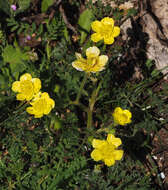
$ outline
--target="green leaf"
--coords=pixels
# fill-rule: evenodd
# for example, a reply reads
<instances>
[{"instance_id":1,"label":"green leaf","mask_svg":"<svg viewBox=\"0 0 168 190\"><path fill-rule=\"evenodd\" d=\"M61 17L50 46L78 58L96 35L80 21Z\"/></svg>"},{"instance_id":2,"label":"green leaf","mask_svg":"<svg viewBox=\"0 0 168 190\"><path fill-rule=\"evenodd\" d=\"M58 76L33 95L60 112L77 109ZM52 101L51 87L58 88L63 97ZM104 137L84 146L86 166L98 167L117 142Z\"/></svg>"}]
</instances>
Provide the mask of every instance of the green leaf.
<instances>
[{"instance_id":1,"label":"green leaf","mask_svg":"<svg viewBox=\"0 0 168 190\"><path fill-rule=\"evenodd\" d=\"M3 11L10 16L10 8L8 0L0 0L0 10L4 10Z\"/></svg>"},{"instance_id":2,"label":"green leaf","mask_svg":"<svg viewBox=\"0 0 168 190\"><path fill-rule=\"evenodd\" d=\"M49 6L51 6L54 2L54 0L43 0L42 3L41 8L41 12L46 12Z\"/></svg>"},{"instance_id":3,"label":"green leaf","mask_svg":"<svg viewBox=\"0 0 168 190\"><path fill-rule=\"evenodd\" d=\"M27 9L28 7L29 9L30 3L31 0L20 0L18 1L19 7L22 11Z\"/></svg>"},{"instance_id":4,"label":"green leaf","mask_svg":"<svg viewBox=\"0 0 168 190\"><path fill-rule=\"evenodd\" d=\"M15 48L11 45L7 45L4 50L2 55L5 63L6 62L13 64L16 64L22 62L24 61L22 60L28 60L29 58L27 54L22 52L19 47L15 47Z\"/></svg>"},{"instance_id":5,"label":"green leaf","mask_svg":"<svg viewBox=\"0 0 168 190\"><path fill-rule=\"evenodd\" d=\"M81 14L79 18L78 23L80 27L79 32L80 30L81 35L80 44L82 44L85 40L87 36L87 35L90 31L91 27L91 23L93 20L93 14L91 10L88 9L86 10Z\"/></svg>"},{"instance_id":6,"label":"green leaf","mask_svg":"<svg viewBox=\"0 0 168 190\"><path fill-rule=\"evenodd\" d=\"M6 87L8 80L7 82L7 77L5 77L5 76L0 74L0 88L3 89Z\"/></svg>"},{"instance_id":7,"label":"green leaf","mask_svg":"<svg viewBox=\"0 0 168 190\"><path fill-rule=\"evenodd\" d=\"M29 55L28 57L27 53L22 52L18 45L15 42L15 47L14 47L11 45L7 45L4 50L2 56L4 60L4 62L10 63L9 64L10 68L14 77L17 78L19 74L20 73L26 69L25 63L24 62L25 60L29 60Z\"/></svg>"}]
</instances>

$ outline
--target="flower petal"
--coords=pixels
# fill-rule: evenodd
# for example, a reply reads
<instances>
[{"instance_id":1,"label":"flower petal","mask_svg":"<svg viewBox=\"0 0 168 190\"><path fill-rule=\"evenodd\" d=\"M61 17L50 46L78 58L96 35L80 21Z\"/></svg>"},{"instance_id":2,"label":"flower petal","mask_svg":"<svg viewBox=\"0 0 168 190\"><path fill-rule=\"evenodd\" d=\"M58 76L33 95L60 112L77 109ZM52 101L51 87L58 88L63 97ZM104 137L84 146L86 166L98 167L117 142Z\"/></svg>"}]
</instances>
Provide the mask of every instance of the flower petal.
<instances>
[{"instance_id":1,"label":"flower petal","mask_svg":"<svg viewBox=\"0 0 168 190\"><path fill-rule=\"evenodd\" d=\"M41 80L38 78L33 78L32 80L34 87L34 93L38 93L41 88Z\"/></svg>"},{"instance_id":2,"label":"flower petal","mask_svg":"<svg viewBox=\"0 0 168 190\"><path fill-rule=\"evenodd\" d=\"M54 100L50 98L50 104L53 109L55 106L55 101Z\"/></svg>"},{"instance_id":3,"label":"flower petal","mask_svg":"<svg viewBox=\"0 0 168 190\"><path fill-rule=\"evenodd\" d=\"M100 148L106 144L108 143L104 140L94 139L93 138L92 145L94 148Z\"/></svg>"},{"instance_id":4,"label":"flower petal","mask_svg":"<svg viewBox=\"0 0 168 190\"><path fill-rule=\"evenodd\" d=\"M48 93L47 92L43 92L41 95L42 98L49 99L50 98Z\"/></svg>"},{"instance_id":5,"label":"flower petal","mask_svg":"<svg viewBox=\"0 0 168 190\"><path fill-rule=\"evenodd\" d=\"M103 55L99 56L98 62L100 64L98 65L105 66L108 60L108 56L104 55Z\"/></svg>"},{"instance_id":6,"label":"flower petal","mask_svg":"<svg viewBox=\"0 0 168 190\"><path fill-rule=\"evenodd\" d=\"M113 37L117 37L120 33L120 28L116 26L115 28L114 26L113 33Z\"/></svg>"},{"instance_id":7,"label":"flower petal","mask_svg":"<svg viewBox=\"0 0 168 190\"><path fill-rule=\"evenodd\" d=\"M99 56L100 52L99 48L98 48L95 46L91 47L90 47L86 49L86 54L87 58L94 58Z\"/></svg>"},{"instance_id":8,"label":"flower petal","mask_svg":"<svg viewBox=\"0 0 168 190\"><path fill-rule=\"evenodd\" d=\"M91 39L93 42L97 42L103 39L103 36L99 33L95 33L91 35Z\"/></svg>"},{"instance_id":9,"label":"flower petal","mask_svg":"<svg viewBox=\"0 0 168 190\"><path fill-rule=\"evenodd\" d=\"M38 118L40 118L44 115L42 114L37 115L39 114L37 114L33 117Z\"/></svg>"},{"instance_id":10,"label":"flower petal","mask_svg":"<svg viewBox=\"0 0 168 190\"><path fill-rule=\"evenodd\" d=\"M102 23L105 25L111 25L112 29L114 25L114 20L113 19L109 17L106 17L102 19L101 22Z\"/></svg>"},{"instance_id":11,"label":"flower petal","mask_svg":"<svg viewBox=\"0 0 168 190\"><path fill-rule=\"evenodd\" d=\"M29 114L34 114L34 110L33 107L27 107L26 110Z\"/></svg>"},{"instance_id":12,"label":"flower petal","mask_svg":"<svg viewBox=\"0 0 168 190\"><path fill-rule=\"evenodd\" d=\"M102 158L101 152L98 150L96 149L92 151L91 154L91 158L95 160L96 161L100 161Z\"/></svg>"},{"instance_id":13,"label":"flower petal","mask_svg":"<svg viewBox=\"0 0 168 190\"><path fill-rule=\"evenodd\" d=\"M115 114L122 114L122 109L120 107L116 107L114 111Z\"/></svg>"},{"instance_id":14,"label":"flower petal","mask_svg":"<svg viewBox=\"0 0 168 190\"><path fill-rule=\"evenodd\" d=\"M102 27L102 23L99 21L95 21L91 23L91 27L94 32L100 32Z\"/></svg>"},{"instance_id":15,"label":"flower petal","mask_svg":"<svg viewBox=\"0 0 168 190\"><path fill-rule=\"evenodd\" d=\"M76 70L80 71L84 71L84 68L83 63L77 60L73 62L72 61L72 65Z\"/></svg>"},{"instance_id":16,"label":"flower petal","mask_svg":"<svg viewBox=\"0 0 168 190\"><path fill-rule=\"evenodd\" d=\"M110 144L112 144L116 147L120 146L122 143L121 139L120 138L116 138L113 134L108 134L107 138L107 142Z\"/></svg>"},{"instance_id":17,"label":"flower petal","mask_svg":"<svg viewBox=\"0 0 168 190\"><path fill-rule=\"evenodd\" d=\"M109 166L109 167L115 164L115 159L113 157L109 159L104 159L105 165Z\"/></svg>"},{"instance_id":18,"label":"flower petal","mask_svg":"<svg viewBox=\"0 0 168 190\"><path fill-rule=\"evenodd\" d=\"M130 119L132 117L132 113L128 110L123 110L123 114L124 114Z\"/></svg>"},{"instance_id":19,"label":"flower petal","mask_svg":"<svg viewBox=\"0 0 168 190\"><path fill-rule=\"evenodd\" d=\"M104 36L104 43L109 45L114 43L114 37L112 36L107 36L109 37Z\"/></svg>"},{"instance_id":20,"label":"flower petal","mask_svg":"<svg viewBox=\"0 0 168 190\"><path fill-rule=\"evenodd\" d=\"M25 95L20 93L16 95L16 99L21 101L25 100Z\"/></svg>"},{"instance_id":21,"label":"flower petal","mask_svg":"<svg viewBox=\"0 0 168 190\"><path fill-rule=\"evenodd\" d=\"M12 90L15 92L20 92L21 91L20 86L20 82L19 81L15 81L12 85Z\"/></svg>"},{"instance_id":22,"label":"flower petal","mask_svg":"<svg viewBox=\"0 0 168 190\"><path fill-rule=\"evenodd\" d=\"M20 78L20 81L29 80L33 79L32 78L32 76L28 73L23 74Z\"/></svg>"},{"instance_id":23,"label":"flower petal","mask_svg":"<svg viewBox=\"0 0 168 190\"><path fill-rule=\"evenodd\" d=\"M123 156L124 151L122 150L115 150L113 154L114 154L115 160L121 160Z\"/></svg>"}]
</instances>

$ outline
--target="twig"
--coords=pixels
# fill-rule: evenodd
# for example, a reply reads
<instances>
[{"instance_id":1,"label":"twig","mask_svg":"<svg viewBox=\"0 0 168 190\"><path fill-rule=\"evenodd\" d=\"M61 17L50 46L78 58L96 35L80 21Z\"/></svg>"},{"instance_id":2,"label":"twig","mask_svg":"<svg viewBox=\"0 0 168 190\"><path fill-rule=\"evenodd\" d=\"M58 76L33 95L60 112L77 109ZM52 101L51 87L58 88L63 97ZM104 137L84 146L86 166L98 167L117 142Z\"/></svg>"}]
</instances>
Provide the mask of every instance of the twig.
<instances>
[{"instance_id":1,"label":"twig","mask_svg":"<svg viewBox=\"0 0 168 190\"><path fill-rule=\"evenodd\" d=\"M68 20L64 10L61 4L60 3L59 10L60 12L67 27L68 28L74 32L76 35L77 33L77 32L75 28L70 24Z\"/></svg>"}]
</instances>

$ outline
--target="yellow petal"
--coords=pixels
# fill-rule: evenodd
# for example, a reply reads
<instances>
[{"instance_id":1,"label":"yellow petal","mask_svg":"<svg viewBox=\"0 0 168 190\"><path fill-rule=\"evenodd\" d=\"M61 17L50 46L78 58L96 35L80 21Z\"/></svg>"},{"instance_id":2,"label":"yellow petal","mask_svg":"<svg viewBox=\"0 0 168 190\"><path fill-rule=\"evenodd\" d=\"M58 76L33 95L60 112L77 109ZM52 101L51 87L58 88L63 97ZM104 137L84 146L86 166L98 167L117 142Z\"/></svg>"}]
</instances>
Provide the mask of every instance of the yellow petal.
<instances>
[{"instance_id":1,"label":"yellow petal","mask_svg":"<svg viewBox=\"0 0 168 190\"><path fill-rule=\"evenodd\" d=\"M97 42L103 39L103 36L99 33L95 33L91 35L91 39L93 42Z\"/></svg>"},{"instance_id":2,"label":"yellow petal","mask_svg":"<svg viewBox=\"0 0 168 190\"><path fill-rule=\"evenodd\" d=\"M26 110L29 114L34 114L34 110L33 107L27 107Z\"/></svg>"},{"instance_id":3,"label":"yellow petal","mask_svg":"<svg viewBox=\"0 0 168 190\"><path fill-rule=\"evenodd\" d=\"M122 142L120 138L116 138L113 134L108 134L107 139L108 143L112 144L116 147L120 146L122 143Z\"/></svg>"},{"instance_id":4,"label":"yellow petal","mask_svg":"<svg viewBox=\"0 0 168 190\"><path fill-rule=\"evenodd\" d=\"M49 98L49 94L47 92L43 92L41 95L42 98L48 99Z\"/></svg>"},{"instance_id":5,"label":"yellow petal","mask_svg":"<svg viewBox=\"0 0 168 190\"><path fill-rule=\"evenodd\" d=\"M109 167L115 164L115 159L113 158L109 158L111 159L104 159L105 165L109 166Z\"/></svg>"},{"instance_id":6,"label":"yellow petal","mask_svg":"<svg viewBox=\"0 0 168 190\"><path fill-rule=\"evenodd\" d=\"M87 48L86 53L87 58L94 58L99 56L100 52L99 48L98 48L95 46Z\"/></svg>"},{"instance_id":7,"label":"yellow petal","mask_svg":"<svg viewBox=\"0 0 168 190\"><path fill-rule=\"evenodd\" d=\"M108 60L108 56L104 55L100 55L102 56L99 56L98 63L99 65L104 66L105 66Z\"/></svg>"},{"instance_id":8,"label":"yellow petal","mask_svg":"<svg viewBox=\"0 0 168 190\"><path fill-rule=\"evenodd\" d=\"M37 118L41 118L43 115L44 114L39 114L38 116L38 114L33 117Z\"/></svg>"},{"instance_id":9,"label":"yellow petal","mask_svg":"<svg viewBox=\"0 0 168 190\"><path fill-rule=\"evenodd\" d=\"M121 114L122 113L122 109L120 107L116 107L114 111L115 114Z\"/></svg>"},{"instance_id":10,"label":"yellow petal","mask_svg":"<svg viewBox=\"0 0 168 190\"><path fill-rule=\"evenodd\" d=\"M118 27L114 27L113 32L113 37L117 37L120 33L120 28Z\"/></svg>"},{"instance_id":11,"label":"yellow petal","mask_svg":"<svg viewBox=\"0 0 168 190\"><path fill-rule=\"evenodd\" d=\"M106 17L102 19L101 22L102 23L105 25L111 25L112 29L114 25L114 20L112 18Z\"/></svg>"},{"instance_id":12,"label":"yellow petal","mask_svg":"<svg viewBox=\"0 0 168 190\"><path fill-rule=\"evenodd\" d=\"M91 23L91 27L94 32L100 32L102 27L102 23L99 21L95 21Z\"/></svg>"},{"instance_id":13,"label":"yellow petal","mask_svg":"<svg viewBox=\"0 0 168 190\"><path fill-rule=\"evenodd\" d=\"M107 36L109 37L104 36L104 43L109 45L114 43L114 37L112 36Z\"/></svg>"},{"instance_id":14,"label":"yellow petal","mask_svg":"<svg viewBox=\"0 0 168 190\"><path fill-rule=\"evenodd\" d=\"M32 80L34 88L34 93L38 93L41 88L41 80L37 78L33 78Z\"/></svg>"},{"instance_id":15,"label":"yellow petal","mask_svg":"<svg viewBox=\"0 0 168 190\"><path fill-rule=\"evenodd\" d=\"M55 101L52 99L50 99L50 103L52 109L53 108L55 107Z\"/></svg>"},{"instance_id":16,"label":"yellow petal","mask_svg":"<svg viewBox=\"0 0 168 190\"><path fill-rule=\"evenodd\" d=\"M93 68L92 66L91 72L96 73L94 72L99 72L105 69L104 66L103 66L100 64L95 64Z\"/></svg>"},{"instance_id":17,"label":"yellow petal","mask_svg":"<svg viewBox=\"0 0 168 190\"><path fill-rule=\"evenodd\" d=\"M29 80L33 79L32 78L32 76L28 73L23 74L20 78L20 81Z\"/></svg>"},{"instance_id":18,"label":"yellow petal","mask_svg":"<svg viewBox=\"0 0 168 190\"><path fill-rule=\"evenodd\" d=\"M52 108L51 105L48 104L48 106L47 104L44 110L44 114L47 115L49 114Z\"/></svg>"},{"instance_id":19,"label":"yellow petal","mask_svg":"<svg viewBox=\"0 0 168 190\"><path fill-rule=\"evenodd\" d=\"M124 114L130 119L132 116L131 112L128 110L123 110L123 114Z\"/></svg>"},{"instance_id":20,"label":"yellow petal","mask_svg":"<svg viewBox=\"0 0 168 190\"><path fill-rule=\"evenodd\" d=\"M20 93L16 95L16 99L21 101L25 100L25 95Z\"/></svg>"},{"instance_id":21,"label":"yellow petal","mask_svg":"<svg viewBox=\"0 0 168 190\"><path fill-rule=\"evenodd\" d=\"M20 86L20 82L19 81L15 81L12 85L12 90L15 92L20 92L21 91Z\"/></svg>"},{"instance_id":22,"label":"yellow petal","mask_svg":"<svg viewBox=\"0 0 168 190\"><path fill-rule=\"evenodd\" d=\"M123 152L124 154L123 150L115 150L113 154L114 154L115 160L121 160L123 156Z\"/></svg>"},{"instance_id":23,"label":"yellow petal","mask_svg":"<svg viewBox=\"0 0 168 190\"><path fill-rule=\"evenodd\" d=\"M94 148L100 148L106 144L108 143L104 140L94 139L93 138L92 145Z\"/></svg>"},{"instance_id":24,"label":"yellow petal","mask_svg":"<svg viewBox=\"0 0 168 190\"><path fill-rule=\"evenodd\" d=\"M91 158L95 160L96 161L100 161L102 158L101 152L98 150L96 149L92 151L91 154Z\"/></svg>"},{"instance_id":25,"label":"yellow petal","mask_svg":"<svg viewBox=\"0 0 168 190\"><path fill-rule=\"evenodd\" d=\"M50 113L51 109L50 105L49 107L48 105L44 110L44 114L47 115Z\"/></svg>"},{"instance_id":26,"label":"yellow petal","mask_svg":"<svg viewBox=\"0 0 168 190\"><path fill-rule=\"evenodd\" d=\"M77 70L80 71L84 71L84 67L82 62L75 60L77 61L72 62L72 66Z\"/></svg>"}]
</instances>

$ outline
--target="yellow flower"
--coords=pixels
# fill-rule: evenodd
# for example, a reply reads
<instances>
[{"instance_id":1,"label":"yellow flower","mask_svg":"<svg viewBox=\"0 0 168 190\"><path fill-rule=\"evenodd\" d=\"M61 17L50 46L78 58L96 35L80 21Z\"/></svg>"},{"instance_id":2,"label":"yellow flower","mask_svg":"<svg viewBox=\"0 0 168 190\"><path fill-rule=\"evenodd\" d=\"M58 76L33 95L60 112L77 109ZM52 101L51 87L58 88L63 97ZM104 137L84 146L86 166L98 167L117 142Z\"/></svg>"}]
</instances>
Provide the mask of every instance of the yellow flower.
<instances>
[{"instance_id":1,"label":"yellow flower","mask_svg":"<svg viewBox=\"0 0 168 190\"><path fill-rule=\"evenodd\" d=\"M93 42L97 42L101 40L104 40L104 43L107 44L112 44L114 42L114 38L118 36L120 33L120 28L116 26L114 26L114 20L112 18L107 17L103 18L101 21L95 20L97 21L92 22L91 27L92 29L95 33L91 35L91 39Z\"/></svg>"},{"instance_id":2,"label":"yellow flower","mask_svg":"<svg viewBox=\"0 0 168 190\"><path fill-rule=\"evenodd\" d=\"M49 114L52 108L54 108L55 104L54 100L49 97L48 93L44 92L44 93L39 92L35 97L30 103L32 106L33 107L27 107L26 111L30 114L36 115L35 116L35 118L39 118L42 117L45 113L45 115Z\"/></svg>"},{"instance_id":3,"label":"yellow flower","mask_svg":"<svg viewBox=\"0 0 168 190\"><path fill-rule=\"evenodd\" d=\"M102 71L105 67L104 67L106 64L108 60L108 56L104 55L99 56L100 52L100 50L95 46L91 47L89 47L86 51L86 56L87 58L85 59L82 57L80 53L76 53L76 55L77 61L76 59L73 63L72 61L72 66L76 69L80 71L91 72L95 73L96 72Z\"/></svg>"},{"instance_id":4,"label":"yellow flower","mask_svg":"<svg viewBox=\"0 0 168 190\"><path fill-rule=\"evenodd\" d=\"M129 123L131 123L131 119L132 115L130 111L128 110L123 110L122 108L118 107L116 107L112 115L114 120L114 123L117 124L121 125L125 125Z\"/></svg>"},{"instance_id":5,"label":"yellow flower","mask_svg":"<svg viewBox=\"0 0 168 190\"><path fill-rule=\"evenodd\" d=\"M106 164L104 165L110 166L114 165L116 160L121 160L121 159L123 156L123 150L117 150L118 146L120 146L122 143L120 138L116 138L113 134L108 134L107 139L108 140L105 140L93 139L92 144L93 148L96 148L91 152L91 156L95 161L99 161L101 160Z\"/></svg>"},{"instance_id":6,"label":"yellow flower","mask_svg":"<svg viewBox=\"0 0 168 190\"><path fill-rule=\"evenodd\" d=\"M25 74L20 77L20 81L15 81L12 85L12 89L14 92L18 92L17 97L16 95L17 100L22 100L20 101L26 100L28 101L32 99L35 94L38 93L41 88L41 83L40 79L36 78L32 78L32 76L28 73Z\"/></svg>"}]
</instances>

